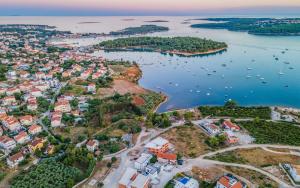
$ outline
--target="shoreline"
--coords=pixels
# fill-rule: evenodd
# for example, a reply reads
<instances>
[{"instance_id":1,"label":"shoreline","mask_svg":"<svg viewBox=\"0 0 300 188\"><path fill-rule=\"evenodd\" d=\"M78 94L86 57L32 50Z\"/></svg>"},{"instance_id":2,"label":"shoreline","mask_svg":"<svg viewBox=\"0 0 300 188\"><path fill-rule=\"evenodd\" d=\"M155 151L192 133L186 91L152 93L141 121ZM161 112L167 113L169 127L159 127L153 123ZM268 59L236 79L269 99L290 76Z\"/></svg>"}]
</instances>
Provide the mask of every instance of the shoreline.
<instances>
[{"instance_id":1,"label":"shoreline","mask_svg":"<svg viewBox=\"0 0 300 188\"><path fill-rule=\"evenodd\" d=\"M193 52L193 53L181 51L165 51L153 49L138 47L120 48L110 48L100 47L100 50L103 50L108 52L112 52L117 51L115 52L122 51L130 51L134 52L139 51L153 52L157 52L163 54L168 54L181 56L188 57L206 55L211 55L224 52L225 51L229 48L227 47L221 48L207 51L203 52Z\"/></svg>"},{"instance_id":2,"label":"shoreline","mask_svg":"<svg viewBox=\"0 0 300 188\"><path fill-rule=\"evenodd\" d=\"M158 93L164 97L164 100L157 105L153 110L154 113L157 113L157 111L161 106L162 105L168 101L169 97L166 95L162 93ZM150 90L150 91L155 92L155 91Z\"/></svg>"}]
</instances>

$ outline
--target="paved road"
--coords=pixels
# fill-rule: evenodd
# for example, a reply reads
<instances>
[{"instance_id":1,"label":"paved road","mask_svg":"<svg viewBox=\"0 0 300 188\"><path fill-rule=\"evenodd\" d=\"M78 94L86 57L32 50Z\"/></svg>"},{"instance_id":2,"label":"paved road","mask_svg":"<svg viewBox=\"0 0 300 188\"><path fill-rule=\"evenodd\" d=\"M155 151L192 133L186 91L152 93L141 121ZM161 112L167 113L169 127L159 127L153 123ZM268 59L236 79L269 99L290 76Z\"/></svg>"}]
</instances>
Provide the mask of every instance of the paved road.
<instances>
[{"instance_id":1,"label":"paved road","mask_svg":"<svg viewBox=\"0 0 300 188\"><path fill-rule=\"evenodd\" d=\"M289 153L279 152L268 149L267 147L278 148L291 149L300 150L300 147L294 146L282 145L260 144L249 144L245 145L240 145L222 149L217 151L212 152L202 155L197 158L193 159L188 159L184 165L175 167L171 172L166 172L162 171L160 177L160 183L152 187L157 188L162 187L175 175L179 172L191 170L193 166L212 166L217 164L227 166L239 167L248 169L253 170L267 176L274 181L278 183L282 187L287 188L291 187L283 181L269 173L253 166L249 165L238 164L232 163L226 163L212 160L204 159L204 157L209 157L221 153L238 149L242 149L255 148L259 147L268 151L280 154L289 154L294 155L293 152ZM179 126L183 124L183 122L177 122L179 123L174 123L171 127L157 131L148 133L151 135L146 139L142 141L140 139L148 134L143 129L138 138L135 146L124 151L113 155L108 156L110 157L114 156L120 158L120 164L118 168L113 170L106 178L103 182L104 182L104 187L111 188L118 187L118 182L124 172L132 163L129 156L128 157L129 152L133 151L137 149L142 149L143 144L144 144L163 133L175 127Z\"/></svg>"},{"instance_id":2,"label":"paved road","mask_svg":"<svg viewBox=\"0 0 300 188\"><path fill-rule=\"evenodd\" d=\"M111 188L118 187L118 182L123 174L127 167L129 167L131 163L130 159L129 155L128 157L129 152L133 151L137 149L141 149L143 144L147 143L148 142L161 134L175 127L177 127L183 124L185 122L181 121L180 122L174 123L169 127L165 129L162 129L158 131L148 133L150 134L149 138L145 139L146 140L141 141L141 138L146 135L146 131L142 131L137 140L137 142L135 146L123 152L117 154L112 156L119 157L120 159L120 164L117 169L112 170L111 172L106 178L103 182L104 183L104 187Z\"/></svg>"}]
</instances>

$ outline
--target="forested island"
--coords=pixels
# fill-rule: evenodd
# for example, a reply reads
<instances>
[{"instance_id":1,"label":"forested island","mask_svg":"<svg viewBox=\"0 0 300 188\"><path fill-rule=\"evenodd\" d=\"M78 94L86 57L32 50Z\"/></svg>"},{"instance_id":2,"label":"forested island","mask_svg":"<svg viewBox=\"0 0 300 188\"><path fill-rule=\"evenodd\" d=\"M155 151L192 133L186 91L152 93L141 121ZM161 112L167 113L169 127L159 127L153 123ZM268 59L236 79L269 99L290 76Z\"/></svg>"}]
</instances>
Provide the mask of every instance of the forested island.
<instances>
[{"instance_id":1,"label":"forested island","mask_svg":"<svg viewBox=\"0 0 300 188\"><path fill-rule=\"evenodd\" d=\"M194 37L171 37L173 38L167 37L132 37L130 38L123 38L101 42L98 46L102 49L109 51L140 51L138 50L147 51L153 51L157 52L173 54L185 56L204 55L212 54L216 53L221 52L227 49L227 44L223 42L219 42L207 39L203 39Z\"/></svg>"},{"instance_id":2,"label":"forested island","mask_svg":"<svg viewBox=\"0 0 300 188\"><path fill-rule=\"evenodd\" d=\"M300 18L286 18L282 19L264 18L209 18L207 19L196 19L199 20L211 21L215 23L195 24L191 25L192 28L198 28L221 29L226 29L232 31L244 31L250 34L258 35L273 36L300 36Z\"/></svg>"},{"instance_id":3,"label":"forested island","mask_svg":"<svg viewBox=\"0 0 300 188\"><path fill-rule=\"evenodd\" d=\"M154 25L142 25L138 27L129 27L119 31L113 31L108 34L113 35L115 36L118 35L129 35L144 34L158 32L168 31L170 29L167 27L160 26Z\"/></svg>"}]
</instances>

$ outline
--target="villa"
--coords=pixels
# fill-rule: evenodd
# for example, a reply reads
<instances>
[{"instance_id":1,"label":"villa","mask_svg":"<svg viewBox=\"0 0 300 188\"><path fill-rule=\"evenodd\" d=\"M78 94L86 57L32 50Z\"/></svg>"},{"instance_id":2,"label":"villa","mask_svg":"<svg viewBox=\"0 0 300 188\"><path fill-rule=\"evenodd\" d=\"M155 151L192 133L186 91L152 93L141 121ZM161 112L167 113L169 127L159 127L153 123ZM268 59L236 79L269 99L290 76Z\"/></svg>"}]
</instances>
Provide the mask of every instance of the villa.
<instances>
[{"instance_id":1,"label":"villa","mask_svg":"<svg viewBox=\"0 0 300 188\"><path fill-rule=\"evenodd\" d=\"M181 177L177 179L173 180L175 181L175 185L174 188L199 188L199 184L198 181L192 178L185 176L186 177Z\"/></svg>"},{"instance_id":2,"label":"villa","mask_svg":"<svg viewBox=\"0 0 300 188\"><path fill-rule=\"evenodd\" d=\"M240 131L240 127L237 125L228 120L225 120L222 125L224 128L232 131Z\"/></svg>"},{"instance_id":3,"label":"villa","mask_svg":"<svg viewBox=\"0 0 300 188\"><path fill-rule=\"evenodd\" d=\"M218 180L216 185L215 188L245 188L247 187L245 183L242 182L232 175L230 174L226 174L228 175L223 176Z\"/></svg>"}]
</instances>

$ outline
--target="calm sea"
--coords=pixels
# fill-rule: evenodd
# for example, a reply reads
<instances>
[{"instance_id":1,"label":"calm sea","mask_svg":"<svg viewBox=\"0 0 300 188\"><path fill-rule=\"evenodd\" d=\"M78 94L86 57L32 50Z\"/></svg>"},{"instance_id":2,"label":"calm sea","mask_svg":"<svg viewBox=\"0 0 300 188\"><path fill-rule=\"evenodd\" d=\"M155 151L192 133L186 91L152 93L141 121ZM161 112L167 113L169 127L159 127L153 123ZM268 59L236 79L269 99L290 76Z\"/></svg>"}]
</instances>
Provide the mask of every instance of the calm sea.
<instances>
[{"instance_id":1,"label":"calm sea","mask_svg":"<svg viewBox=\"0 0 300 188\"><path fill-rule=\"evenodd\" d=\"M225 30L193 29L189 27L190 24L201 22L195 20L184 22L188 19L196 18L198 17L0 17L0 24L13 23L40 24L44 24L56 26L61 30L69 30L73 32L91 32L106 33L132 26L139 26L143 24L151 24L144 21L159 20L165 20L169 22L157 23L151 23L157 25L168 26L171 31L160 33L150 34L156 36L192 36L208 38L219 41L223 41L229 44L227 52L215 55L200 57L183 57L164 55L158 53L144 52L115 52L111 53L97 52L108 59L118 59L133 60L140 64L143 74L140 84L144 87L156 91L165 93L170 99L158 109L160 112L175 108L182 108L193 107L199 105L222 105L227 99L233 99L242 105L274 105L294 107L300 108L300 37L270 37L250 35L244 32L233 32ZM62 42L73 43L76 45L82 45L93 44L106 39L104 38L94 39L68 40Z\"/></svg>"}]
</instances>

